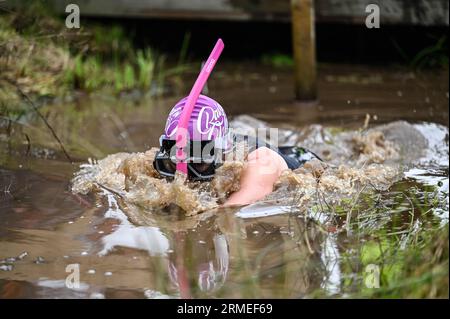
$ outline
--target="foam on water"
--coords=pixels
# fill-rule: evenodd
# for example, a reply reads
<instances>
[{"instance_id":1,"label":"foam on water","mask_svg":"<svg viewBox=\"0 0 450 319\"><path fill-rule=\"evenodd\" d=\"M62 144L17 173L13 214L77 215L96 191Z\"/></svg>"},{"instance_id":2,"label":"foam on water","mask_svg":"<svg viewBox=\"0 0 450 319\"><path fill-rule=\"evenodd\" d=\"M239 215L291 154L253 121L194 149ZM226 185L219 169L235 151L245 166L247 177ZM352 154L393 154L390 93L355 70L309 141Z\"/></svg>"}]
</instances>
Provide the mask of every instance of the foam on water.
<instances>
[{"instance_id":1,"label":"foam on water","mask_svg":"<svg viewBox=\"0 0 450 319\"><path fill-rule=\"evenodd\" d=\"M296 140L297 145L306 146L324 158L325 162L313 160L294 171L285 171L275 185L274 192L260 202L243 208L238 212L238 216L250 218L274 215L288 212L293 207L307 209L323 199L328 204L337 204L343 199L348 199L363 191L388 189L392 184L405 176L436 185L437 181L430 176L429 165L445 168L444 161L448 159L448 151L444 149L448 142L448 129L434 124L418 124L414 125L401 121L366 129L335 132L331 129L314 125L295 133L284 128L279 135L279 145ZM160 177L151 164L158 148L153 148L143 153L119 153L110 155L101 160L82 165L73 180L72 189L75 193L87 193L96 190L100 196L105 196L105 190L117 200L108 212L113 215L117 212L114 207L121 205L125 213L135 225L151 225L152 214L172 211L176 207L189 216L218 208L231 193L239 189L240 174L245 164L245 160L226 161L217 171L216 176L211 182L191 183L178 174L171 183ZM248 117L236 118L230 125L248 133L256 127L266 126L268 124ZM448 190L448 178L442 176L438 178ZM414 169L422 169L424 174L418 174Z\"/></svg>"}]
</instances>

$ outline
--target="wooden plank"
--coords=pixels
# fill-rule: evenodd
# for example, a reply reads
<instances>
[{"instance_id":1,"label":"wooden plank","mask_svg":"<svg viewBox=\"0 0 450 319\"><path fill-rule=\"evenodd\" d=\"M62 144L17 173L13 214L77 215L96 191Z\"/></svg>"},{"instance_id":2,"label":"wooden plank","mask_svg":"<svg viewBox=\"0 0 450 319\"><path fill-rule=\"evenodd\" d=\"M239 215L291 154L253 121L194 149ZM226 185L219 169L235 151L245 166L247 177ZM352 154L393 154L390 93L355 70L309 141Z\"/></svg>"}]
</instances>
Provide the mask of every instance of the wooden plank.
<instances>
[{"instance_id":1,"label":"wooden plank","mask_svg":"<svg viewBox=\"0 0 450 319\"><path fill-rule=\"evenodd\" d=\"M387 24L425 25L449 25L448 1L440 0L385 0L381 1L367 0L317 0L316 5L317 21L324 21L341 22L355 24L363 24L366 17L365 9L368 4L378 4L380 8L380 24Z\"/></svg>"},{"instance_id":2,"label":"wooden plank","mask_svg":"<svg viewBox=\"0 0 450 319\"><path fill-rule=\"evenodd\" d=\"M66 5L70 3L79 4L82 15L91 16L100 16L138 18L168 18L191 19L273 21L290 21L290 0L144 0L46 0L62 14ZM363 24L366 16L365 8L369 4L374 3L380 5L381 24L395 24L441 26L449 26L449 7L448 0L315 0L316 22L331 22L355 24ZM6 5L13 6L25 2L25 0L6 0Z\"/></svg>"},{"instance_id":3,"label":"wooden plank","mask_svg":"<svg viewBox=\"0 0 450 319\"><path fill-rule=\"evenodd\" d=\"M296 99L300 101L307 101L316 100L317 96L316 54L315 45L315 41L314 0L291 0L292 12L292 32L294 57L295 91Z\"/></svg>"}]
</instances>

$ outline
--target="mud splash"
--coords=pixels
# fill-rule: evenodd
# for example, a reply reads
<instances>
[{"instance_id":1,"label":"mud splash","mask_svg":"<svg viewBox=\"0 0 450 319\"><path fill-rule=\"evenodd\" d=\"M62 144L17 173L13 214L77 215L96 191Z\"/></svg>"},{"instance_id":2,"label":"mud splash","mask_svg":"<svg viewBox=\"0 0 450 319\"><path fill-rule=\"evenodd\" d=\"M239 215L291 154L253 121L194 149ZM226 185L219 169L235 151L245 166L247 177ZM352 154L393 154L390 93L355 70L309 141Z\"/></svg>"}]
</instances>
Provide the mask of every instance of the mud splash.
<instances>
[{"instance_id":1,"label":"mud splash","mask_svg":"<svg viewBox=\"0 0 450 319\"><path fill-rule=\"evenodd\" d=\"M306 145L324 157L324 163L314 159L295 171L284 171L275 186L274 191L264 201L275 201L280 204L306 208L318 201L317 193L330 204L336 204L364 191L386 189L401 177L401 164L405 166L404 155L411 161L409 146L400 139L421 134L406 122L395 122L390 124L364 130L335 133L332 129L315 126L309 127L299 134L284 128L279 135L279 145L287 144L286 137L292 140L292 136L296 133L297 145ZM137 216L141 214L147 215L181 210L185 215L190 216L217 208L226 200L231 193L238 190L241 171L245 164L245 158L225 162L211 182L188 182L179 174L171 183L159 177L152 164L157 148L153 148L143 153L119 153L110 155L101 160L81 165L72 182L72 192L84 194L105 190L115 195L126 211L139 211L139 214L130 214L132 221L138 224L147 224L148 216ZM249 134L256 128L267 127L267 124L247 116L241 116L232 121L231 126Z\"/></svg>"},{"instance_id":2,"label":"mud splash","mask_svg":"<svg viewBox=\"0 0 450 319\"><path fill-rule=\"evenodd\" d=\"M189 216L218 207L231 193L239 189L239 178L243 165L243 161L228 161L218 169L216 178L211 182L202 183L198 182L189 182L181 175L176 175L174 180L170 182L160 177L152 165L154 157L158 149L153 148L144 153L119 153L110 155L97 162L91 161L87 164L83 164L73 180L72 192L86 194L92 191L105 190L114 194L126 205L135 205L146 210L150 213L159 211L172 205L180 207Z\"/></svg>"},{"instance_id":3,"label":"mud splash","mask_svg":"<svg viewBox=\"0 0 450 319\"><path fill-rule=\"evenodd\" d=\"M111 159L91 162L90 176L84 176L78 184L89 196L68 193L67 184L77 168L66 162L42 122L28 113L7 133L8 122L4 121L0 136L0 203L3 222L0 226L2 240L0 262L0 298L350 298L423 298L448 297L448 71L443 78L431 74L425 78L391 70L382 70L380 84L341 83L324 79L327 74L350 75L357 71L354 66L338 71L325 69L320 83L321 105L306 107L292 104L291 72L242 68L232 63L229 72L213 78L210 87L231 117L246 112L279 127L279 145L301 145L314 151L326 162L327 168L309 162L302 170L283 174L274 193L260 202L248 206L212 209L189 217L174 203L176 194L172 193L167 207L160 207L157 201L147 209L138 197L133 204L128 197L131 191L146 193L136 185L136 176L151 176L151 155L143 151L156 145L168 111L175 102L172 97L135 107L107 96L74 102L60 100L58 106L43 106L42 110L64 141L72 157L84 162L89 157L103 159L111 153ZM381 289L366 289L366 269L368 264L381 266L383 279ZM68 289L65 285L67 264L80 264L80 290ZM227 179L214 180L224 188L237 187L242 162L233 162L235 172L227 170ZM239 116L232 124L245 130L267 124L250 117ZM370 168L397 172L392 186L388 176L371 173ZM362 125L367 112L378 115L367 126ZM326 187L329 179L348 185L337 188ZM343 173L362 173L350 183ZM184 288L173 280L187 274ZM118 172L125 159L131 170ZM365 69L360 74L378 74L376 69ZM217 206L228 196L219 191ZM116 156L115 163L109 171L104 168ZM379 192L373 189L372 185L388 188ZM22 261L18 258L24 251L29 254ZM368 141L378 141L375 145L365 146ZM353 185L352 195L344 192ZM402 118L411 122L392 122ZM369 175L374 181L359 178ZM27 134L31 139L31 146L26 141ZM377 130L381 135L368 135ZM129 176L127 189L124 176ZM96 177L103 186L96 185ZM188 289L190 296L182 295Z\"/></svg>"}]
</instances>

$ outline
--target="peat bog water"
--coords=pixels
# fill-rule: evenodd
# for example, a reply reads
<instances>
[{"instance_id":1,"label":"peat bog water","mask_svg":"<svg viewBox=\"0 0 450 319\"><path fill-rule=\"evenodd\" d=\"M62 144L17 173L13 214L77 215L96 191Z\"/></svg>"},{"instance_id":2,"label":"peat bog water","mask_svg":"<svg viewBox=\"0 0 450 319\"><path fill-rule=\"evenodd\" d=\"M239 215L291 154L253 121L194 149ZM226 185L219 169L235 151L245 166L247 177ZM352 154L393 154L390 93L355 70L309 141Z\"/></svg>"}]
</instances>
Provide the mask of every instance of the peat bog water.
<instances>
[{"instance_id":1,"label":"peat bog water","mask_svg":"<svg viewBox=\"0 0 450 319\"><path fill-rule=\"evenodd\" d=\"M257 65L225 64L217 68L208 85L209 95L219 101L230 116L249 115L241 118L246 124L259 123L256 119L291 132L295 142L306 145L313 151L321 145L333 143L327 137L329 132L357 131L363 126L366 114L370 114L369 127L405 120L423 138L414 141L406 135L403 140L418 151L405 165L402 177L386 191L375 194L374 204L385 208L358 215L345 225L345 215L330 218L326 211L306 213L263 202L244 208L217 209L191 217L174 214L154 214L150 225L133 225L112 193L79 195L69 191L72 176L89 157L100 159L111 153L144 151L157 145L168 111L183 94L175 90L167 97L143 103L134 101L134 92L119 99L101 95L56 101L57 106L42 105L41 109L77 163L69 164L41 120L30 112L14 123L0 122L0 298L171 298L226 297L237 298L362 297L370 290L364 283L366 266L373 263L382 268L388 278L399 266L400 261L380 258L381 247L398 249L399 253L414 246L421 236L437 229L448 230L448 74L444 72L417 74L408 71L370 67L321 65L319 86L320 102L316 104L294 104L290 72ZM66 266L79 264L80 286L74 290L66 287Z\"/></svg>"}]
</instances>

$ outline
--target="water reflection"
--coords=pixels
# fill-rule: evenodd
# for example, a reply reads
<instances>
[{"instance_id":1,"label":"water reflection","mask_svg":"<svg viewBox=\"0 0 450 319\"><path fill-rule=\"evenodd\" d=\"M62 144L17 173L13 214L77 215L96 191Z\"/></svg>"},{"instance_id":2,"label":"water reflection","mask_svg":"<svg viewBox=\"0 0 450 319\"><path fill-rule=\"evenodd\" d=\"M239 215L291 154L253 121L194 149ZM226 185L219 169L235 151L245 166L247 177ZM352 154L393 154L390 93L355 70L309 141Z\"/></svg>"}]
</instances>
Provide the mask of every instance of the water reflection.
<instances>
[{"instance_id":1,"label":"water reflection","mask_svg":"<svg viewBox=\"0 0 450 319\"><path fill-rule=\"evenodd\" d=\"M169 273L172 284L176 287L182 298L190 298L197 294L210 294L218 290L226 281L230 260L228 242L226 237L214 224L214 218L211 218L200 224L195 228L184 231L176 231L172 233L174 253L169 256Z\"/></svg>"},{"instance_id":2,"label":"water reflection","mask_svg":"<svg viewBox=\"0 0 450 319\"><path fill-rule=\"evenodd\" d=\"M153 226L133 226L128 221L112 195L108 194L108 202L110 206L106 212L104 217L117 219L121 222L110 232L102 237L98 254L110 258L116 254L122 254L121 247L144 251L150 256L158 258L157 277L170 279L161 289L147 289L144 296L154 298L243 297L302 297L323 285L331 293L337 293L336 288L340 281L336 255L337 251L331 237L324 236L312 219L305 220L298 212L261 218L238 218L232 210L217 211L206 217L199 217L195 222L191 219L168 220L168 216L157 217Z\"/></svg>"},{"instance_id":3,"label":"water reflection","mask_svg":"<svg viewBox=\"0 0 450 319\"><path fill-rule=\"evenodd\" d=\"M326 275L323 282L321 286L324 289L330 294L335 294L339 293L340 289L341 279L341 273L340 269L339 260L340 254L337 245L337 236L334 234L329 234L325 239L322 245L321 259L326 269Z\"/></svg>"},{"instance_id":4,"label":"water reflection","mask_svg":"<svg viewBox=\"0 0 450 319\"><path fill-rule=\"evenodd\" d=\"M361 289L353 279L361 275L362 258L377 251L378 243L369 236L382 233L383 244L396 245L398 235L401 249L409 238L421 237L436 226L448 227L448 73L442 79L431 74L424 78L406 79L396 72L382 71L383 83L345 83L328 77L320 82L322 95L318 106L302 107L292 105L291 73L278 74L278 89L275 95L267 90L269 72L258 70L264 76L245 85L236 81L212 80L211 87L230 115L250 114L296 134L283 136L289 144L298 142L308 135L312 137L308 142L315 147L329 144L323 128L332 125L339 130L360 127L367 113L376 115L376 124L402 119L415 123L424 120L445 124L422 123L413 125L425 138L402 134L398 138L412 145L413 152L404 157L418 160L409 166L404 180L393 187L375 202L386 209L367 215L360 215L353 221L368 237L360 238L356 232L346 231L334 233L333 229L342 229L342 221L324 220L321 216L293 211L272 203L253 205L240 210L220 210L185 219L174 213L149 216L149 226L137 227L130 223L117 201L108 195L105 202L93 196L73 196L67 188L75 168L59 159L58 150L54 150L55 157L42 154L54 147L54 140L40 121L32 122L33 126L13 124L13 136L7 136L3 126L0 135L1 142L0 151L0 298L30 297L87 298L127 298L244 297L248 298L311 297L318 290L327 296L344 295L356 291L360 297ZM90 155L98 158L120 151L142 151L156 144L169 108L176 100L163 100L135 109L121 102L111 108L114 101L101 99L83 102L79 108L65 102L58 107L45 107L50 122L55 127L73 156L84 162ZM71 290L64 285L67 264L80 264L81 290ZM434 192L436 185L438 206L419 209ZM324 70L323 74L356 72L355 68L343 70ZM406 196L410 191L418 196L413 208ZM28 251L28 256L14 262L2 262ZM26 134L32 138L31 152L27 152ZM373 69L363 69L362 74L375 73ZM34 263L40 255L46 263ZM83 114L67 110L84 109ZM426 96L431 96L431 103L424 102Z\"/></svg>"},{"instance_id":5,"label":"water reflection","mask_svg":"<svg viewBox=\"0 0 450 319\"><path fill-rule=\"evenodd\" d=\"M107 198L109 207L105 214L105 218L113 218L117 219L121 222L113 232L107 235L102 238L103 249L99 253L99 255L105 255L115 247L119 246L148 251L150 256L166 256L169 249L169 239L162 233L158 227L135 227L129 222L126 216L119 207L116 200L113 195L106 192L103 194L107 196Z\"/></svg>"}]
</instances>

